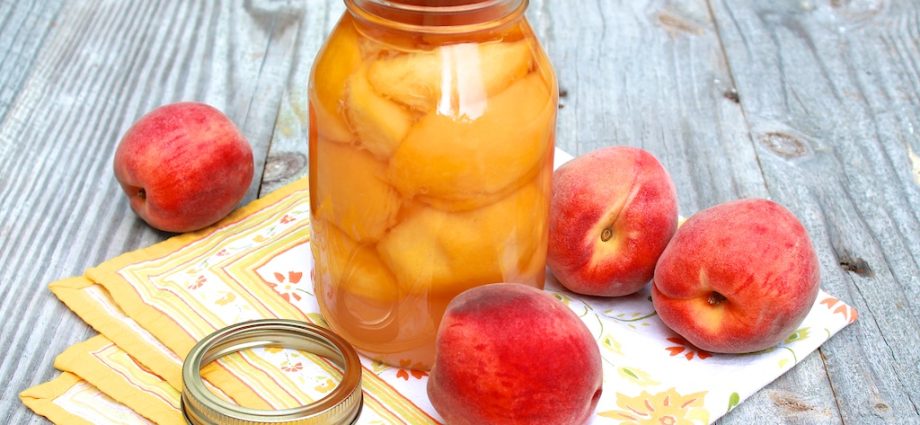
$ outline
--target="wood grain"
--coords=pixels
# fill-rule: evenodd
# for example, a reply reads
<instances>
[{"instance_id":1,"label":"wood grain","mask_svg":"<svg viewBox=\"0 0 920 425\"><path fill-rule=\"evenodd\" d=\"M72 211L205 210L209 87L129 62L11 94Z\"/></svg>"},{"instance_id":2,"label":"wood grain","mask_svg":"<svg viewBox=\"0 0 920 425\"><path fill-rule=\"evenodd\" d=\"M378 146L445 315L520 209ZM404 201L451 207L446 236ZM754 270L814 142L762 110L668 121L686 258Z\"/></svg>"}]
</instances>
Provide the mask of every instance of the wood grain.
<instances>
[{"instance_id":1,"label":"wood grain","mask_svg":"<svg viewBox=\"0 0 920 425\"><path fill-rule=\"evenodd\" d=\"M326 7L312 7L307 10L298 29L298 39L291 53L292 57L290 68L285 80L286 87L282 96L280 106L274 119L274 132L262 180L261 194L268 193L290 182L307 174L307 152L309 121L307 98L308 81L314 58L345 9L344 4L340 2L327 2Z\"/></svg>"},{"instance_id":2,"label":"wood grain","mask_svg":"<svg viewBox=\"0 0 920 425\"><path fill-rule=\"evenodd\" d=\"M7 110L20 88L25 77L34 63L36 53L43 43L44 39L61 5L61 1L50 1L44 2L37 0L33 1L6 1L0 2L0 122L3 122ZM0 146L8 147L6 143L0 143Z\"/></svg>"},{"instance_id":3,"label":"wood grain","mask_svg":"<svg viewBox=\"0 0 920 425\"><path fill-rule=\"evenodd\" d=\"M0 132L4 147L0 159L3 175L0 187L0 219L3 242L0 252L0 313L0 342L7 353L0 364L0 381L10 384L0 389L0 423L43 423L20 404L17 394L23 389L55 376L51 364L54 356L68 346L94 333L51 296L45 285L58 278L81 274L84 269L121 253L149 245L169 236L150 229L132 214L113 177L110 162L120 135L142 114L158 105L181 100L200 100L218 107L240 126L254 148L258 175L262 175L283 93L287 85L298 40L321 40L321 28L302 25L302 16L325 15L326 5L302 4L298 7L271 1L139 1L70 1L59 10L43 12L58 18L48 27L17 30L4 25L0 46L15 45L15 49L0 50L0 63L14 61L11 67L28 71L15 82ZM41 4L4 2L0 19L19 19ZM16 53L29 47L15 37L35 38L41 43L23 58ZM262 182L256 178L246 200L255 199Z\"/></svg>"},{"instance_id":4,"label":"wood grain","mask_svg":"<svg viewBox=\"0 0 920 425\"><path fill-rule=\"evenodd\" d=\"M636 145L652 151L669 170L677 186L683 215L738 197L770 197L783 203L802 219L820 252L824 288L860 309L861 318L788 373L746 401L719 422L729 424L920 423L920 332L920 266L920 140L915 132L920 128L920 5L910 0L634 0L592 0L576 4L532 0L527 14L557 69L561 92L557 145L577 155L608 145ZM0 371L0 423L45 423L19 403L18 391L53 377L52 358L66 347L95 333L53 298L46 285L127 251L152 244L170 235L151 230L131 213L111 173L111 157L120 136L144 111L177 100L204 100L226 112L252 142L258 166L247 201L306 174L306 85L314 55L344 9L341 0L131 1L0 1L0 318L0 346L5 348Z\"/></svg>"},{"instance_id":5,"label":"wood grain","mask_svg":"<svg viewBox=\"0 0 920 425\"><path fill-rule=\"evenodd\" d=\"M918 307L920 243L920 187L913 174L910 152L917 152L920 142L914 132L920 117L920 6L914 1L870 1L779 2L771 5L754 1L713 1L713 8L757 152L771 195L792 209L808 227L822 261L822 286L857 308L861 315L855 326L824 344L821 353L844 423L916 423L920 418L920 353L915 349L920 343Z\"/></svg>"}]
</instances>

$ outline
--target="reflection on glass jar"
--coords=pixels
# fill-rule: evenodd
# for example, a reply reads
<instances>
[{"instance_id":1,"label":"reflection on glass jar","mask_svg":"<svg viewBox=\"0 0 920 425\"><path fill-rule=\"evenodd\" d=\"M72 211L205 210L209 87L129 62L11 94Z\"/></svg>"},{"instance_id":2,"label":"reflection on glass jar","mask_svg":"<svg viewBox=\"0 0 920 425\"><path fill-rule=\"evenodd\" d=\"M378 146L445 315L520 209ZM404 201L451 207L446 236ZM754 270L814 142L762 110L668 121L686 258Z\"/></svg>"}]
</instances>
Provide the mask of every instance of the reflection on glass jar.
<instances>
[{"instance_id":1,"label":"reflection on glass jar","mask_svg":"<svg viewBox=\"0 0 920 425\"><path fill-rule=\"evenodd\" d=\"M366 355L394 366L430 369L437 327L447 303L460 292L481 284L513 281L541 288L544 280L550 184L558 92L554 72L523 14L527 0L346 0L347 10L316 59L310 81L310 178L315 289L323 315L332 328Z\"/></svg>"}]
</instances>

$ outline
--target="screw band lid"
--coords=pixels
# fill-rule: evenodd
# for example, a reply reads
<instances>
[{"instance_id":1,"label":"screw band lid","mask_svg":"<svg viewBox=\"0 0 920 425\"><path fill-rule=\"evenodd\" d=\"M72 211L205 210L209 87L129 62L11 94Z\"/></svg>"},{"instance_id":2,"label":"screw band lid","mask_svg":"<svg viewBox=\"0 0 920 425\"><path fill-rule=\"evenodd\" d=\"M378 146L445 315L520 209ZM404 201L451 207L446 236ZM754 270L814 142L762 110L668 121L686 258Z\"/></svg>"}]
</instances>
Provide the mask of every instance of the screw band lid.
<instances>
[{"instance_id":1,"label":"screw band lid","mask_svg":"<svg viewBox=\"0 0 920 425\"><path fill-rule=\"evenodd\" d=\"M192 425L276 425L353 424L360 415L363 405L363 395L361 387L361 365L357 354L350 344L330 330L303 322L283 319L268 319L243 322L218 330L199 341L187 355L182 368L183 389L181 397L182 410L187 422ZM202 367L219 358L242 350L266 346L282 347L306 351L329 359L342 369L342 379L331 392L315 402L299 407L275 410L262 410L243 407L222 400L204 386L200 371Z\"/></svg>"}]
</instances>

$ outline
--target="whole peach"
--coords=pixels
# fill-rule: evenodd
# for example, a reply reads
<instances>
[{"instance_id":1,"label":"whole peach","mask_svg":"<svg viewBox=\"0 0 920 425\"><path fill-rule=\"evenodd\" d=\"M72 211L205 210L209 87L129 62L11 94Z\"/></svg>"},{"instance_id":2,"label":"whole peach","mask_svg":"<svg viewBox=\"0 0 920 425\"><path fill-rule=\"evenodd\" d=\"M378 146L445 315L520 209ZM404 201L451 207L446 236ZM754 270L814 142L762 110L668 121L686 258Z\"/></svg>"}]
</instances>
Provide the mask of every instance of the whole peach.
<instances>
[{"instance_id":1,"label":"whole peach","mask_svg":"<svg viewBox=\"0 0 920 425\"><path fill-rule=\"evenodd\" d=\"M245 195L253 178L253 157L250 145L229 119L217 109L201 103L184 102L162 106L141 117L126 133L119 144L114 157L114 173L134 211L152 227L169 232L184 232L200 229L216 222L230 213Z\"/></svg>"},{"instance_id":2,"label":"whole peach","mask_svg":"<svg viewBox=\"0 0 920 425\"><path fill-rule=\"evenodd\" d=\"M810 310L816 298L819 287L819 263L806 230L792 213L777 203L762 199L746 199L721 204L699 212L691 217L681 226L660 258L655 271L652 295L654 306L663 322L695 346L708 351L724 353L744 353L762 350L776 345L796 329Z\"/></svg>"},{"instance_id":3,"label":"whole peach","mask_svg":"<svg viewBox=\"0 0 920 425\"><path fill-rule=\"evenodd\" d=\"M449 424L581 424L589 418L596 406L602 390L602 366L598 346L588 329L570 309L541 290L520 284L501 283L477 287L463 292L450 302L439 327L436 345L436 359L429 378L427 390L432 404Z\"/></svg>"},{"instance_id":4,"label":"whole peach","mask_svg":"<svg viewBox=\"0 0 920 425\"><path fill-rule=\"evenodd\" d=\"M677 199L674 186L667 172L652 154L642 149L630 147L610 147L597 150L572 160L558 169L553 176L553 193L550 210L548 265L560 283L573 292L597 296L619 296L631 294L642 288L652 277L657 260L675 231L677 223Z\"/></svg>"}]
</instances>

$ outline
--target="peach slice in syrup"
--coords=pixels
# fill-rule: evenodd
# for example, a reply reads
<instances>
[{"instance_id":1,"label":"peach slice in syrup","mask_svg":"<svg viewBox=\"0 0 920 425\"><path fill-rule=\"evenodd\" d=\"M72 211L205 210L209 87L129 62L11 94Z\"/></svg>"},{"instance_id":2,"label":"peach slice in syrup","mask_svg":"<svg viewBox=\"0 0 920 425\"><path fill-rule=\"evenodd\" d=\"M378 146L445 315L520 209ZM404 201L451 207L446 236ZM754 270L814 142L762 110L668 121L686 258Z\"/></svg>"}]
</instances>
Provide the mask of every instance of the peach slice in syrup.
<instances>
[{"instance_id":1,"label":"peach slice in syrup","mask_svg":"<svg viewBox=\"0 0 920 425\"><path fill-rule=\"evenodd\" d=\"M421 118L412 128L389 161L388 179L406 197L433 198L448 203L455 202L464 208L445 208L451 210L475 208L494 201L494 195L519 182L538 168L551 144L554 125L552 97L545 83L536 73L532 73L488 100L482 116L473 120L458 118L432 113Z\"/></svg>"},{"instance_id":2,"label":"peach slice in syrup","mask_svg":"<svg viewBox=\"0 0 920 425\"><path fill-rule=\"evenodd\" d=\"M395 224L401 202L398 192L385 181L384 177L386 168L385 164L376 160L370 153L354 146L331 142L319 138L316 143L315 181L311 188L313 197L311 204L315 209L316 216L333 224L354 240L361 242L372 242L381 238L386 230Z\"/></svg>"},{"instance_id":3,"label":"peach slice in syrup","mask_svg":"<svg viewBox=\"0 0 920 425\"><path fill-rule=\"evenodd\" d=\"M424 206L410 214L378 243L378 251L383 261L395 275L401 288L411 294L433 293L453 296L467 288L480 284L504 281L505 277L521 277L533 268L531 260L545 240L546 223L540 214L534 214L533 209L546 204L546 199L538 184L528 184L507 197L491 205L469 212L451 213Z\"/></svg>"}]
</instances>

